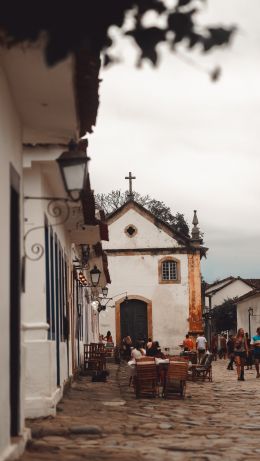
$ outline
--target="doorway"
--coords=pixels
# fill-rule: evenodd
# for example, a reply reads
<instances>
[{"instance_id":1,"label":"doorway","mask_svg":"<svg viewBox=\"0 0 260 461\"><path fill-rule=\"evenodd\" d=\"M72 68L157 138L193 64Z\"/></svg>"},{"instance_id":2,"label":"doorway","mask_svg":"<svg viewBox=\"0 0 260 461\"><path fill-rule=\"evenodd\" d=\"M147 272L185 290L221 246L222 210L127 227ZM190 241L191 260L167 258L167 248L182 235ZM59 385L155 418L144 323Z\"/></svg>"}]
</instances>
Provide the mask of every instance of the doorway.
<instances>
[{"instance_id":1,"label":"doorway","mask_svg":"<svg viewBox=\"0 0 260 461\"><path fill-rule=\"evenodd\" d=\"M9 285L10 293L10 355L10 432L11 436L16 436L19 434L20 406L20 323L21 319L20 308L21 284L20 279L20 196L19 192L20 188L20 177L11 165L10 170L10 255L10 287Z\"/></svg>"},{"instance_id":2,"label":"doorway","mask_svg":"<svg viewBox=\"0 0 260 461\"><path fill-rule=\"evenodd\" d=\"M140 340L148 340L148 322L147 307L147 303L141 300L137 299L130 299L126 300L120 304L120 329L121 339L127 336L131 337L133 342Z\"/></svg>"}]
</instances>

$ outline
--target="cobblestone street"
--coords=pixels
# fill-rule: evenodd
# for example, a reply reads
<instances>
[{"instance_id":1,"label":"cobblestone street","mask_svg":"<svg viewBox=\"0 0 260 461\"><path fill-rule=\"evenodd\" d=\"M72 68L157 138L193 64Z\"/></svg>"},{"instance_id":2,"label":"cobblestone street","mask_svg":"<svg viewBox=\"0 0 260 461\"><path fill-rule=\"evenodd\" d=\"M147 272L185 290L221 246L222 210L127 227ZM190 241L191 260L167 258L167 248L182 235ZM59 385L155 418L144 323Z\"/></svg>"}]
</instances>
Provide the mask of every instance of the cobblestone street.
<instances>
[{"instance_id":1,"label":"cobblestone street","mask_svg":"<svg viewBox=\"0 0 260 461\"><path fill-rule=\"evenodd\" d=\"M151 460L180 461L196 460L200 461L239 460L260 460L260 405L259 392L260 380L256 379L255 370L245 371L245 382L238 382L235 371L226 371L227 362L223 360L213 363L213 383L196 383L188 382L187 394L184 400L177 397L171 400L155 399L144 399L136 400L132 388L128 388L128 371L126 367L109 364L110 375L107 383L92 383L89 377L81 377L73 384L58 407L57 417L27 422L32 430L33 438L20 461L64 460L63 461L94 460Z\"/></svg>"}]
</instances>

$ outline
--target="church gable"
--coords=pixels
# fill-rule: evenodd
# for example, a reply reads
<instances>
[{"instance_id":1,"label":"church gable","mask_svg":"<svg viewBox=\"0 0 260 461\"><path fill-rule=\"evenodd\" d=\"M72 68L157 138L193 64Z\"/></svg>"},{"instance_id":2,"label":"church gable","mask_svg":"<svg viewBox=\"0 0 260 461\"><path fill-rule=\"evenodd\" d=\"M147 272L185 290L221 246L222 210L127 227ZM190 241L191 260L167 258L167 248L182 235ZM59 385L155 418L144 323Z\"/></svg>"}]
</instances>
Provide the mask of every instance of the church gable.
<instances>
[{"instance_id":1,"label":"church gable","mask_svg":"<svg viewBox=\"0 0 260 461\"><path fill-rule=\"evenodd\" d=\"M171 227L156 218L155 216L140 205L133 201L130 201L110 216L107 221L109 228L110 241L106 243L106 249L120 249L161 248L177 248L186 246L189 239L173 231Z\"/></svg>"}]
</instances>

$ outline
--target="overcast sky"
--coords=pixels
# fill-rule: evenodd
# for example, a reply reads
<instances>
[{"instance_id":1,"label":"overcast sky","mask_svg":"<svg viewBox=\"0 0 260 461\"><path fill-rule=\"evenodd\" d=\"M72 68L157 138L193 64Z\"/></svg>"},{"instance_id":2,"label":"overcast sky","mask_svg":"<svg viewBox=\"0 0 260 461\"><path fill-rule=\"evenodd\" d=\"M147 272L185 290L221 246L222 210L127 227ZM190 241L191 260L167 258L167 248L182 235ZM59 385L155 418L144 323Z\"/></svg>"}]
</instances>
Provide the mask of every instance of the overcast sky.
<instances>
[{"instance_id":1,"label":"overcast sky","mask_svg":"<svg viewBox=\"0 0 260 461\"><path fill-rule=\"evenodd\" d=\"M248 277L260 277L260 158L259 154L260 146L259 136L260 128L260 0L208 0L208 5L200 20L209 24L237 24L240 30L234 38L232 46L203 55L197 52L188 54L201 68L210 69L219 64L223 71L220 81L216 83L211 82L206 72L199 70L163 49L160 66L155 69L146 64L141 70L134 67L133 60L136 56L129 44L123 44L122 53L126 58L126 62L103 71L100 93L101 102L95 132L90 139L90 146L92 187L98 192L107 192L113 189L126 190L125 176L131 170L137 178L133 187L137 191L163 201L175 212L183 212L190 225L193 209L197 209L205 244L209 248L207 260L202 263L202 274L208 282L229 275Z\"/></svg>"}]
</instances>

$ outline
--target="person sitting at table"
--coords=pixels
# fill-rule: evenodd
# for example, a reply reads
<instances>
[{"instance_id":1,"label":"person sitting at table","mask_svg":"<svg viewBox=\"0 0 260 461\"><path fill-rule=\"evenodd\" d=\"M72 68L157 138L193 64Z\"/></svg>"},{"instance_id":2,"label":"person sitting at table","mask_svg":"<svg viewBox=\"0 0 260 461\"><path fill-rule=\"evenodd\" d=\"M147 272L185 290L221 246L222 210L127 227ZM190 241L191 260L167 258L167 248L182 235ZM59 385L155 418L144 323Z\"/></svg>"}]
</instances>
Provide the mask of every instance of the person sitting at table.
<instances>
[{"instance_id":1,"label":"person sitting at table","mask_svg":"<svg viewBox=\"0 0 260 461\"><path fill-rule=\"evenodd\" d=\"M144 356L145 355L144 350L142 347L142 344L138 341L137 341L134 348L132 349L131 354L131 358L134 359L138 359Z\"/></svg>"},{"instance_id":2,"label":"person sitting at table","mask_svg":"<svg viewBox=\"0 0 260 461\"><path fill-rule=\"evenodd\" d=\"M113 340L112 335L110 331L107 331L106 337L105 338L108 344L109 343L113 343Z\"/></svg>"},{"instance_id":3,"label":"person sitting at table","mask_svg":"<svg viewBox=\"0 0 260 461\"><path fill-rule=\"evenodd\" d=\"M160 348L159 343L160 342L156 341L154 342L153 342L151 347L147 352L147 356L149 356L159 358L165 359L165 355L162 352Z\"/></svg>"},{"instance_id":4,"label":"person sitting at table","mask_svg":"<svg viewBox=\"0 0 260 461\"><path fill-rule=\"evenodd\" d=\"M129 361L131 357L131 350L133 349L133 345L132 340L130 336L127 336L123 338L121 346L122 354L123 359L124 359L127 361Z\"/></svg>"},{"instance_id":5,"label":"person sitting at table","mask_svg":"<svg viewBox=\"0 0 260 461\"><path fill-rule=\"evenodd\" d=\"M146 351L147 351L151 348L153 343L152 342L152 338L148 338L148 340L146 344Z\"/></svg>"},{"instance_id":6,"label":"person sitting at table","mask_svg":"<svg viewBox=\"0 0 260 461\"><path fill-rule=\"evenodd\" d=\"M146 354L145 341L139 341L140 346L140 350L143 356L146 356Z\"/></svg>"},{"instance_id":7,"label":"person sitting at table","mask_svg":"<svg viewBox=\"0 0 260 461\"><path fill-rule=\"evenodd\" d=\"M186 336L184 340L183 341L183 347L185 352L192 351L194 349L194 345L192 340L189 336L189 334L186 334Z\"/></svg>"}]
</instances>

